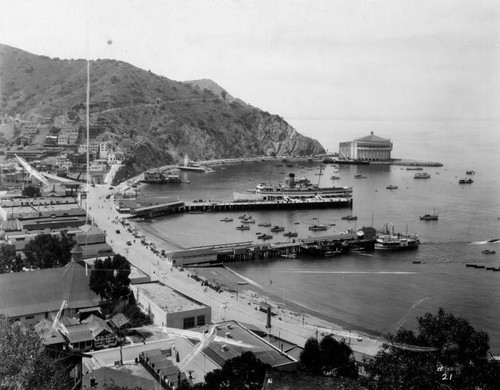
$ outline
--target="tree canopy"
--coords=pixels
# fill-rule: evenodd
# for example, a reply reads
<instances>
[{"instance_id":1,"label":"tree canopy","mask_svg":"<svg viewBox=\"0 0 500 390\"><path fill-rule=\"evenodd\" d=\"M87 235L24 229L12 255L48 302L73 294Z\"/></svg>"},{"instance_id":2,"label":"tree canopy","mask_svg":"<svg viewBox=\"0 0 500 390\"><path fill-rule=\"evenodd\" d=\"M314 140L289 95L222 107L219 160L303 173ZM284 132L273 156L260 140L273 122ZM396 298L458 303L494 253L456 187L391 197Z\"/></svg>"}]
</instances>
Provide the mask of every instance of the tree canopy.
<instances>
[{"instance_id":1,"label":"tree canopy","mask_svg":"<svg viewBox=\"0 0 500 390\"><path fill-rule=\"evenodd\" d=\"M348 377L355 378L357 374L354 360L352 358L352 350L346 343L335 340L331 335L327 335L319 342L314 338L309 338L306 342L303 350L300 356L300 367L302 371L316 375L331 375L339 377Z\"/></svg>"},{"instance_id":2,"label":"tree canopy","mask_svg":"<svg viewBox=\"0 0 500 390\"><path fill-rule=\"evenodd\" d=\"M23 262L19 254L16 254L16 250L14 245L6 244L2 244L0 247L0 273L18 272L22 270L22 266Z\"/></svg>"},{"instance_id":3,"label":"tree canopy","mask_svg":"<svg viewBox=\"0 0 500 390\"><path fill-rule=\"evenodd\" d=\"M218 369L208 373L205 377L205 385L199 388L206 390L220 390L224 389L237 390L261 390L266 372L270 367L269 365L264 363L257 359L253 353L248 351L235 358L226 361L222 369Z\"/></svg>"},{"instance_id":4,"label":"tree canopy","mask_svg":"<svg viewBox=\"0 0 500 390\"><path fill-rule=\"evenodd\" d=\"M46 352L41 340L33 329L19 322L10 323L5 316L0 315L0 388L7 390L28 390L32 389L49 390L49 389L60 390L70 388L71 383L68 383L70 366L68 366L64 359L51 356Z\"/></svg>"},{"instance_id":5,"label":"tree canopy","mask_svg":"<svg viewBox=\"0 0 500 390\"><path fill-rule=\"evenodd\" d=\"M24 253L26 257L25 262L27 267L41 268L39 269L58 267L66 265L71 260L71 250L74 245L74 240L63 231L59 235L45 234L38 235L25 246Z\"/></svg>"},{"instance_id":6,"label":"tree canopy","mask_svg":"<svg viewBox=\"0 0 500 390\"><path fill-rule=\"evenodd\" d=\"M32 198L35 198L41 196L41 193L40 188L31 186L26 186L22 191L22 195Z\"/></svg>"},{"instance_id":7,"label":"tree canopy","mask_svg":"<svg viewBox=\"0 0 500 390\"><path fill-rule=\"evenodd\" d=\"M96 260L90 275L89 285L91 289L103 299L112 305L121 299L125 298L130 292L130 281L129 277L130 273L130 265L124 256L117 254L112 257L114 258L108 257L104 260L98 259Z\"/></svg>"},{"instance_id":8,"label":"tree canopy","mask_svg":"<svg viewBox=\"0 0 500 390\"><path fill-rule=\"evenodd\" d=\"M440 309L436 315L428 313L418 319L418 330L416 334L412 330L401 329L395 334L390 334L386 336L387 341L384 347L367 366L370 380L370 389L432 389L447 388L468 390L469 389L500 389L500 373L498 363L488 360L489 342L488 336L484 331L476 330L466 320Z\"/></svg>"}]
</instances>

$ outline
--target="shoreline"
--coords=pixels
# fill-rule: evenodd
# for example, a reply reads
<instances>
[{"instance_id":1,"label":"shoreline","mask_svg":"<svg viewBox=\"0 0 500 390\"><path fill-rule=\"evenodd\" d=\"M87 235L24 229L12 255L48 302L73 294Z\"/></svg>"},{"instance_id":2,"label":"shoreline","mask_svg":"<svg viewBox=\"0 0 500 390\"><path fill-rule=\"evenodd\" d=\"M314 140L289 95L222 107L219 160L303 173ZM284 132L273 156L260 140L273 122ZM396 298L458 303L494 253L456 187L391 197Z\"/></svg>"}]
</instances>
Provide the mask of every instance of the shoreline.
<instances>
[{"instance_id":1,"label":"shoreline","mask_svg":"<svg viewBox=\"0 0 500 390\"><path fill-rule=\"evenodd\" d=\"M255 304L266 303L270 305L278 314L284 312L291 317L297 317L299 324L303 315L305 318L305 323L311 326L328 331L332 330L343 335L352 334L352 337L368 338L377 340L383 338L383 332L372 329L368 329L349 323L338 318L330 318L297 302L285 299L283 308L283 300L278 296L269 291L258 283L233 270L227 266L224 265L215 267L207 267L185 268L191 273L204 278L213 285L219 286L226 291L241 296ZM240 281L248 282L248 285L238 285Z\"/></svg>"}]
</instances>

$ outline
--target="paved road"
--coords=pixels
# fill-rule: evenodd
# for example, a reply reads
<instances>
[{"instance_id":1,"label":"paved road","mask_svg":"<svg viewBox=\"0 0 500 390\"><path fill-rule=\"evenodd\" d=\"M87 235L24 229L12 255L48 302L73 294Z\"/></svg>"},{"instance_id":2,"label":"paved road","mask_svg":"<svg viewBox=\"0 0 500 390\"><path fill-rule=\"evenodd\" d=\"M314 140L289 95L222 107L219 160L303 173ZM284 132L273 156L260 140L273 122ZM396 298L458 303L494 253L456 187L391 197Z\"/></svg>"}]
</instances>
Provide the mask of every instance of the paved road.
<instances>
[{"instance_id":1,"label":"paved road","mask_svg":"<svg viewBox=\"0 0 500 390\"><path fill-rule=\"evenodd\" d=\"M212 308L212 321L233 320L254 325L264 330L266 322L266 314L259 311L254 303L228 292L217 293L210 289L206 289L198 282L188 276L188 271L182 271L172 266L163 258L155 254L119 224L114 221L124 216L117 212L111 199L106 199L106 196L112 193L108 186L97 185L89 190L89 213L97 225L106 231L108 241L116 253L124 254L132 264L151 277L153 281L159 281L188 296ZM329 331L349 333L335 325L314 317L306 316L304 320L287 312L278 319L274 316L270 333L300 345L304 345L307 338L315 336L316 332L320 333ZM380 347L382 341L365 337L360 342L355 336L351 341L351 347L357 351L374 355ZM163 247L167 252L172 249ZM127 245L127 241L131 241L132 245ZM121 233L116 233L117 228Z\"/></svg>"}]
</instances>

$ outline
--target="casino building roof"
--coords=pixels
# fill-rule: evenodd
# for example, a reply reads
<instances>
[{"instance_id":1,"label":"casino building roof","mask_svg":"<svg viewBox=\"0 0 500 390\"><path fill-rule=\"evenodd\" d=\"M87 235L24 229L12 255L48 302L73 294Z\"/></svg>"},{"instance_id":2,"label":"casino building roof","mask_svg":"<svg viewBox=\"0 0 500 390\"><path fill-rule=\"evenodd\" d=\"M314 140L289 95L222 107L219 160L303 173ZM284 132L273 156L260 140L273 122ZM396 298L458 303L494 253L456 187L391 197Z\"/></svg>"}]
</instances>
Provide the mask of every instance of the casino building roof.
<instances>
[{"instance_id":1,"label":"casino building roof","mask_svg":"<svg viewBox=\"0 0 500 390\"><path fill-rule=\"evenodd\" d=\"M387 161L391 159L391 153L393 146L392 142L388 139L377 136L372 131L370 135L346 142L341 142L339 145L339 158L343 160L377 161Z\"/></svg>"}]
</instances>

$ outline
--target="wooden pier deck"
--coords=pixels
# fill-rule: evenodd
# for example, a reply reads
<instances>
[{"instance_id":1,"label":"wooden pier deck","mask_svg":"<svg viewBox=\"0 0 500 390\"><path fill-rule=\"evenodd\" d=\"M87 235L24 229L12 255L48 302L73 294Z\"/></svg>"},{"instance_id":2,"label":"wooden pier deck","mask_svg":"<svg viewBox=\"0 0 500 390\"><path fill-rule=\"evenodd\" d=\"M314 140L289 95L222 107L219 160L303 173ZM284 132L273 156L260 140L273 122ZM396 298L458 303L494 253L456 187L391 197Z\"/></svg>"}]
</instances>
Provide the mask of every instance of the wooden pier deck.
<instances>
[{"instance_id":1,"label":"wooden pier deck","mask_svg":"<svg viewBox=\"0 0 500 390\"><path fill-rule=\"evenodd\" d=\"M341 208L352 208L353 204L352 198L324 198L322 199L313 199L286 201L282 200L274 201L239 201L217 202L212 201L204 202L193 202L187 203L179 201L151 206L139 208L132 211L133 217L146 218L153 218L165 215L181 213L185 212L190 213L217 212L245 211L266 210L285 210L308 209Z\"/></svg>"}]
</instances>

